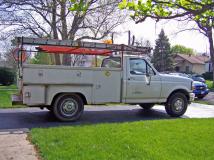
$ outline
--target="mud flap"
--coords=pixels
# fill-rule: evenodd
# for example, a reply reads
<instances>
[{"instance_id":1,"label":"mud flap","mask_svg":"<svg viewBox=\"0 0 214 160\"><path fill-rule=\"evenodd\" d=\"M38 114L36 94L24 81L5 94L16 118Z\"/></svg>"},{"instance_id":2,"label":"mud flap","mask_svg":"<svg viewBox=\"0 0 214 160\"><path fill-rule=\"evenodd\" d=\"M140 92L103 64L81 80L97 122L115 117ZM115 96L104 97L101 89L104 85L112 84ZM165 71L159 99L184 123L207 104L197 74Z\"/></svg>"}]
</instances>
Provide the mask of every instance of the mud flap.
<instances>
[{"instance_id":1,"label":"mud flap","mask_svg":"<svg viewBox=\"0 0 214 160\"><path fill-rule=\"evenodd\" d=\"M11 95L12 106L13 105L22 105L23 103L22 96L20 95L15 94Z\"/></svg>"}]
</instances>

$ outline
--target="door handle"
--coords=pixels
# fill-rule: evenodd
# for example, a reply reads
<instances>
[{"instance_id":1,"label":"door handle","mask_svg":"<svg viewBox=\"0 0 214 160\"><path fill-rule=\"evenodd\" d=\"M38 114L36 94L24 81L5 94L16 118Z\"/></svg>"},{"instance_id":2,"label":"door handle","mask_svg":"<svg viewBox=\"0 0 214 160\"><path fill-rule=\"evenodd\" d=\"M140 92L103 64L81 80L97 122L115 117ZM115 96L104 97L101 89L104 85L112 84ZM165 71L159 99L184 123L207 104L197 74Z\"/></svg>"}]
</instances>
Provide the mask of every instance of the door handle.
<instances>
[{"instance_id":1,"label":"door handle","mask_svg":"<svg viewBox=\"0 0 214 160\"><path fill-rule=\"evenodd\" d=\"M133 77L129 77L128 80L135 80L135 78Z\"/></svg>"}]
</instances>

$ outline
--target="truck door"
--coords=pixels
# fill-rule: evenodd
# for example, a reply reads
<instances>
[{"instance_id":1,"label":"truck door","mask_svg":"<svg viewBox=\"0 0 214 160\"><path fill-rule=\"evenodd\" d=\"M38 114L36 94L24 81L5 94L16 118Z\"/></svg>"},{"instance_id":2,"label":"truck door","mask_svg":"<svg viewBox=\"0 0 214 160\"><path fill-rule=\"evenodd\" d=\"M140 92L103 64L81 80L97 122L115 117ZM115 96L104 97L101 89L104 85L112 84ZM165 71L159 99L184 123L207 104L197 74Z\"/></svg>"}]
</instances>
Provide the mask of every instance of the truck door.
<instances>
[{"instance_id":1,"label":"truck door","mask_svg":"<svg viewBox=\"0 0 214 160\"><path fill-rule=\"evenodd\" d=\"M153 102L158 102L158 101L160 97L161 89L161 79L157 73L156 75L156 73L145 59L139 58L129 58L128 60L127 67L127 71L126 90L126 96L125 101L129 103L133 103L138 102L138 103L142 102L146 103Z\"/></svg>"}]
</instances>

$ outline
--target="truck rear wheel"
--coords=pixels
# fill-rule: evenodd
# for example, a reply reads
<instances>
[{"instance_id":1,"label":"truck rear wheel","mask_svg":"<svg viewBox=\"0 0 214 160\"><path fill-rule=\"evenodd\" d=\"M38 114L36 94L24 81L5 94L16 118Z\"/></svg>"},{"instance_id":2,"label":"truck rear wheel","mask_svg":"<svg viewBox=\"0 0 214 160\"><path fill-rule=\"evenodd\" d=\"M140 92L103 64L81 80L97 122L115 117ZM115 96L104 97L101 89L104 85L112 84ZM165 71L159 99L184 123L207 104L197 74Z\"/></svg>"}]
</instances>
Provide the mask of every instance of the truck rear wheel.
<instances>
[{"instance_id":1,"label":"truck rear wheel","mask_svg":"<svg viewBox=\"0 0 214 160\"><path fill-rule=\"evenodd\" d=\"M153 103L145 103L143 104L139 104L142 108L146 110L150 110L154 105Z\"/></svg>"},{"instance_id":2,"label":"truck rear wheel","mask_svg":"<svg viewBox=\"0 0 214 160\"><path fill-rule=\"evenodd\" d=\"M61 121L75 121L79 119L82 114L84 109L84 105L82 99L77 95L74 94L70 95L62 95L57 98L54 104L53 108L53 112L57 119L59 119Z\"/></svg>"},{"instance_id":3,"label":"truck rear wheel","mask_svg":"<svg viewBox=\"0 0 214 160\"><path fill-rule=\"evenodd\" d=\"M185 113L187 109L188 103L187 97L182 93L174 93L174 94L170 96L165 106L165 109L167 113L168 114L173 117L177 117L181 116Z\"/></svg>"}]
</instances>

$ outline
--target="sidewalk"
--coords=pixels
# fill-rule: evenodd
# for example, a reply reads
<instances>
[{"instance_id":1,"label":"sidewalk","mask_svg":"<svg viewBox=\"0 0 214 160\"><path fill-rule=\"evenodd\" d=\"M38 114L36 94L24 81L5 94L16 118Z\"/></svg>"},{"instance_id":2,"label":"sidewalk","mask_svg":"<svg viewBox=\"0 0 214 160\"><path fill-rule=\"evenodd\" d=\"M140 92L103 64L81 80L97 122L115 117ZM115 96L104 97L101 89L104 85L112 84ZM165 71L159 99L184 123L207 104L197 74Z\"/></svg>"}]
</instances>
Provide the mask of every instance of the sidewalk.
<instances>
[{"instance_id":1,"label":"sidewalk","mask_svg":"<svg viewBox=\"0 0 214 160\"><path fill-rule=\"evenodd\" d=\"M0 160L38 160L37 156L36 158L36 153L34 148L32 144L27 140L27 135L26 133L18 132L13 133L7 132L0 132Z\"/></svg>"}]
</instances>

